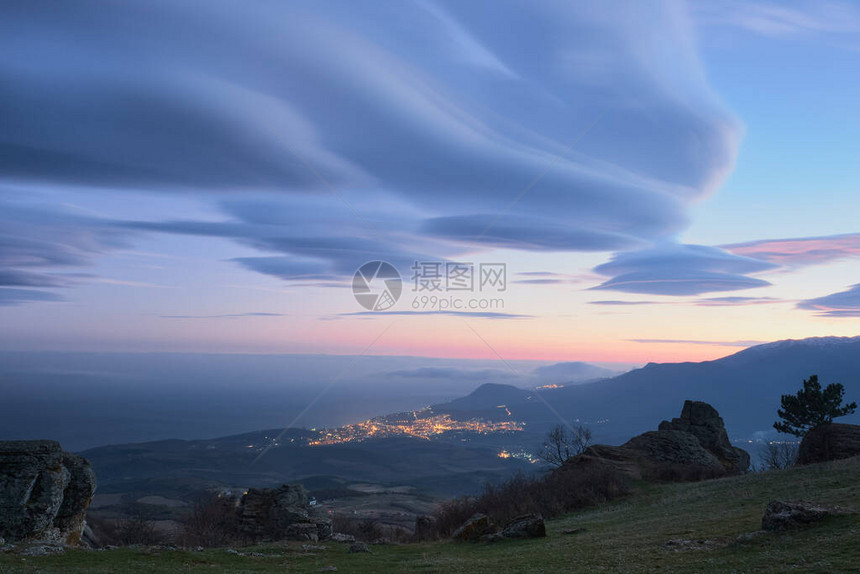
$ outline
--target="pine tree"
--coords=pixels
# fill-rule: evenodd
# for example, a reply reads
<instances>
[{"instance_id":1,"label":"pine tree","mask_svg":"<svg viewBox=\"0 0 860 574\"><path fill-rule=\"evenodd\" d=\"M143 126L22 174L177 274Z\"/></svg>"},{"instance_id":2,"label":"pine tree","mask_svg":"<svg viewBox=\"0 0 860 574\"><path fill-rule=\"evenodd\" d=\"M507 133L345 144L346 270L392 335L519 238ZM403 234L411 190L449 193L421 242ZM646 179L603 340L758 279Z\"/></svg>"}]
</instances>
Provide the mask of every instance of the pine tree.
<instances>
[{"instance_id":1,"label":"pine tree","mask_svg":"<svg viewBox=\"0 0 860 574\"><path fill-rule=\"evenodd\" d=\"M790 434L801 437L806 435L809 431L820 426L831 423L834 418L840 417L854 412L858 404L854 402L841 407L845 390L842 384L834 383L829 385L822 391L817 375L812 375L809 379L803 381L803 388L794 395L781 395L781 407L778 411L778 416L783 420L775 422L773 426L778 432Z\"/></svg>"}]
</instances>

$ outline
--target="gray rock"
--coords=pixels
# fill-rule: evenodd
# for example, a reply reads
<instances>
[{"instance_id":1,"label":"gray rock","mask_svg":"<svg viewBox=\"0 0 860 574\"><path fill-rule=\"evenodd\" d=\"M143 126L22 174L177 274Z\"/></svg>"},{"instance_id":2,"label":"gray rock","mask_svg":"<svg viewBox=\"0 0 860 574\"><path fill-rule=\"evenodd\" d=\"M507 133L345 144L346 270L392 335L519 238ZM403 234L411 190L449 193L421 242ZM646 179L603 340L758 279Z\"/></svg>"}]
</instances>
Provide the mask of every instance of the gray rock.
<instances>
[{"instance_id":1,"label":"gray rock","mask_svg":"<svg viewBox=\"0 0 860 574\"><path fill-rule=\"evenodd\" d=\"M318 540L322 541L330 539L332 536L332 523L330 519L322 518L324 519L316 519L315 523L317 527L317 534Z\"/></svg>"},{"instance_id":2,"label":"gray rock","mask_svg":"<svg viewBox=\"0 0 860 574\"><path fill-rule=\"evenodd\" d=\"M65 548L61 545L34 544L26 547L20 554L26 556L44 556L60 554L64 552Z\"/></svg>"},{"instance_id":3,"label":"gray rock","mask_svg":"<svg viewBox=\"0 0 860 574\"><path fill-rule=\"evenodd\" d=\"M480 537L478 541L482 542L490 543L502 541L506 538L500 533L491 533L489 534L485 534Z\"/></svg>"},{"instance_id":4,"label":"gray rock","mask_svg":"<svg viewBox=\"0 0 860 574\"><path fill-rule=\"evenodd\" d=\"M803 439L799 447L797 463L801 465L837 460L860 455L860 425L855 425L836 423L832 423L809 431Z\"/></svg>"},{"instance_id":5,"label":"gray rock","mask_svg":"<svg viewBox=\"0 0 860 574\"><path fill-rule=\"evenodd\" d=\"M501 533L504 538L535 538L546 537L546 530L543 517L539 514L529 514L519 516L515 518L505 526Z\"/></svg>"},{"instance_id":6,"label":"gray rock","mask_svg":"<svg viewBox=\"0 0 860 574\"><path fill-rule=\"evenodd\" d=\"M474 515L452 533L452 539L460 541L475 541L484 535L492 532L492 525L488 516L479 513Z\"/></svg>"},{"instance_id":7,"label":"gray rock","mask_svg":"<svg viewBox=\"0 0 860 574\"><path fill-rule=\"evenodd\" d=\"M349 548L349 553L370 553L371 551L368 545L364 543L360 542L354 542Z\"/></svg>"},{"instance_id":8,"label":"gray rock","mask_svg":"<svg viewBox=\"0 0 860 574\"><path fill-rule=\"evenodd\" d=\"M327 518L315 518L311 516L307 493L301 484L285 484L275 489L249 489L240 501L240 531L254 541L267 540L281 540L286 539L315 542L319 540L325 540L331 537L331 521Z\"/></svg>"},{"instance_id":9,"label":"gray rock","mask_svg":"<svg viewBox=\"0 0 860 574\"><path fill-rule=\"evenodd\" d=\"M686 479L718 476L743 472L749 468L749 454L731 445L722 420L716 410L706 403L697 401L685 401L680 418L661 422L657 431L648 431L631 439L621 446L593 445L577 456L570 459L561 469L574 469L580 465L610 465L633 479L654 478L670 480L687 475Z\"/></svg>"},{"instance_id":10,"label":"gray rock","mask_svg":"<svg viewBox=\"0 0 860 574\"><path fill-rule=\"evenodd\" d=\"M286 528L285 537L290 540L316 542L319 540L318 535L318 529L316 524L312 523L293 523Z\"/></svg>"},{"instance_id":11,"label":"gray rock","mask_svg":"<svg viewBox=\"0 0 860 574\"><path fill-rule=\"evenodd\" d=\"M723 420L712 406L704 402L686 400L682 409L681 417L659 423L659 430L675 430L689 433L696 437L703 448L715 456L726 469L730 473L744 472L749 468L750 460L747 452L732 445L726 432Z\"/></svg>"},{"instance_id":12,"label":"gray rock","mask_svg":"<svg viewBox=\"0 0 860 574\"><path fill-rule=\"evenodd\" d=\"M746 543L751 542L767 534L768 533L764 531L761 530L752 532L744 533L737 536L736 541L739 543Z\"/></svg>"},{"instance_id":13,"label":"gray rock","mask_svg":"<svg viewBox=\"0 0 860 574\"><path fill-rule=\"evenodd\" d=\"M836 514L843 514L849 511L836 507L827 506L805 501L783 501L775 500L769 502L762 519L762 530L769 531L780 531L801 528L823 520L829 516Z\"/></svg>"},{"instance_id":14,"label":"gray rock","mask_svg":"<svg viewBox=\"0 0 860 574\"><path fill-rule=\"evenodd\" d=\"M656 431L649 431L633 438L622 446L634 451L652 462L660 464L672 464L695 465L703 467L711 467L718 470L722 468L720 461L711 453L704 448L693 434L676 430L660 430Z\"/></svg>"},{"instance_id":15,"label":"gray rock","mask_svg":"<svg viewBox=\"0 0 860 574\"><path fill-rule=\"evenodd\" d=\"M340 533L333 533L330 538L332 541L342 543L353 543L356 541L354 536L346 534Z\"/></svg>"},{"instance_id":16,"label":"gray rock","mask_svg":"<svg viewBox=\"0 0 860 574\"><path fill-rule=\"evenodd\" d=\"M45 440L32 441L0 441L0 535L11 541L46 539L51 543L74 545L79 543L84 526L85 512L95 489L95 476L88 461L76 455L64 452L58 442Z\"/></svg>"}]
</instances>

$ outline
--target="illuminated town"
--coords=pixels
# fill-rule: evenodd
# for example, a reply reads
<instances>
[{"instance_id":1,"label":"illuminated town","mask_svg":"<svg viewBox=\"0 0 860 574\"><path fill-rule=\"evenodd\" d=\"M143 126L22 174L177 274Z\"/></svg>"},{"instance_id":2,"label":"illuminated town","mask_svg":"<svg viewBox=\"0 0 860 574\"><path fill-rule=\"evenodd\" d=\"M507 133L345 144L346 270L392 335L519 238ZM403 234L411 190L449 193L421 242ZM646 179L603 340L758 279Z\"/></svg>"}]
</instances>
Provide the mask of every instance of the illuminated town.
<instances>
[{"instance_id":1,"label":"illuminated town","mask_svg":"<svg viewBox=\"0 0 860 574\"><path fill-rule=\"evenodd\" d=\"M380 417L333 429L320 430L320 437L309 441L309 446L321 446L363 441L372 438L402 437L407 436L429 440L433 437L449 432L466 432L480 434L486 434L502 432L517 432L523 430L523 424L515 421L489 422L479 419L461 421L453 419L448 415L420 416L420 412L414 412L404 416Z\"/></svg>"}]
</instances>

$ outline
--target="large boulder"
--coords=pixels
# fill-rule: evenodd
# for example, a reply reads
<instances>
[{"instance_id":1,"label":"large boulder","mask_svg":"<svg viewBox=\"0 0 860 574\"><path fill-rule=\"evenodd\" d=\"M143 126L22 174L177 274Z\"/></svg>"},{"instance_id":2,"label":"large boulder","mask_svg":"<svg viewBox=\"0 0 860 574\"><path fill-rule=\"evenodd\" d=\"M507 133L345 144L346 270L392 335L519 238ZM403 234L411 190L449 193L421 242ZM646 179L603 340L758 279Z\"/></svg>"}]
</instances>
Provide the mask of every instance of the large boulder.
<instances>
[{"instance_id":1,"label":"large boulder","mask_svg":"<svg viewBox=\"0 0 860 574\"><path fill-rule=\"evenodd\" d=\"M680 418L661 422L657 431L648 431L631 439L621 446L595 445L588 448L581 454L569 460L563 468L574 468L581 465L610 465L633 479L654 478L662 480L695 479L740 473L749 469L749 454L731 445L722 420L716 410L706 403L686 400Z\"/></svg>"},{"instance_id":2,"label":"large boulder","mask_svg":"<svg viewBox=\"0 0 860 574\"><path fill-rule=\"evenodd\" d=\"M478 513L474 515L453 532L452 537L454 540L467 542L470 541L477 541L484 535L492 533L494 529L490 519L487 515Z\"/></svg>"},{"instance_id":3,"label":"large boulder","mask_svg":"<svg viewBox=\"0 0 860 574\"><path fill-rule=\"evenodd\" d=\"M501 533L502 537L507 538L535 538L546 537L546 530L543 517L539 514L529 514L516 517L505 526Z\"/></svg>"},{"instance_id":4,"label":"large boulder","mask_svg":"<svg viewBox=\"0 0 860 574\"><path fill-rule=\"evenodd\" d=\"M63 451L58 442L46 440L30 441L0 441L0 536L10 541L44 540L51 543L73 546L79 544L85 525L85 511L91 500L96 486L95 475L88 461L80 456Z\"/></svg>"},{"instance_id":5,"label":"large boulder","mask_svg":"<svg viewBox=\"0 0 860 574\"><path fill-rule=\"evenodd\" d=\"M842 459L860 455L860 425L832 423L809 431L803 439L799 448L797 463L802 465Z\"/></svg>"},{"instance_id":6,"label":"large boulder","mask_svg":"<svg viewBox=\"0 0 860 574\"><path fill-rule=\"evenodd\" d=\"M725 428L723 420L712 406L704 402L686 400L683 406L681 416L670 421L662 421L658 428L662 430L673 430L692 434L706 451L714 455L729 473L745 472L750 466L750 458L747 452L739 448L732 446Z\"/></svg>"},{"instance_id":7,"label":"large boulder","mask_svg":"<svg viewBox=\"0 0 860 574\"><path fill-rule=\"evenodd\" d=\"M783 501L775 500L769 502L762 519L762 530L769 531L780 531L801 528L823 520L830 515L846 513L843 509L836 507L831 507L804 501Z\"/></svg>"},{"instance_id":8,"label":"large boulder","mask_svg":"<svg viewBox=\"0 0 860 574\"><path fill-rule=\"evenodd\" d=\"M648 431L629 440L623 447L632 450L654 464L685 465L693 465L703 467L722 468L719 460L710 452L703 447L693 434L675 430L659 430L657 431Z\"/></svg>"},{"instance_id":9,"label":"large boulder","mask_svg":"<svg viewBox=\"0 0 860 574\"><path fill-rule=\"evenodd\" d=\"M240 504L240 529L245 535L254 540L277 540L288 539L308 541L323 540L331 536L331 521L325 518L316 518L311 516L307 493L301 484L285 484L275 489L249 489L242 498Z\"/></svg>"}]
</instances>

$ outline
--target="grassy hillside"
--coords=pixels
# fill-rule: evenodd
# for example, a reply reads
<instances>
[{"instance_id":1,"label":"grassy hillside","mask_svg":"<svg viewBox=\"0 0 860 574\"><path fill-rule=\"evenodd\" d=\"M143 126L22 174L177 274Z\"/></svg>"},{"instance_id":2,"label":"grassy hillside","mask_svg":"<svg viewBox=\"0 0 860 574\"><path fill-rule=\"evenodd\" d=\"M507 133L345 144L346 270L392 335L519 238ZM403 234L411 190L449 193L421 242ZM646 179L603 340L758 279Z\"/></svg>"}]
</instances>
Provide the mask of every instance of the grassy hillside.
<instances>
[{"instance_id":1,"label":"grassy hillside","mask_svg":"<svg viewBox=\"0 0 860 574\"><path fill-rule=\"evenodd\" d=\"M267 572L318 572L323 567L336 566L339 572L664 572L844 572L860 569L860 514L836 517L803 531L762 535L745 542L737 542L738 535L758 530L765 505L771 499L804 499L860 509L860 457L850 460L789 470L695 483L641 487L632 497L548 522L547 539L476 545L445 542L396 546L374 546L372 554L348 554L346 546L329 543L324 551L305 551L297 542L240 551L265 553L267 557L231 555L224 550L188 551L129 549L96 552L74 551L61 556L23 559L14 555L0 555L0 572ZM672 539L709 542L687 546L665 546ZM579 533L563 533L579 528Z\"/></svg>"}]
</instances>

